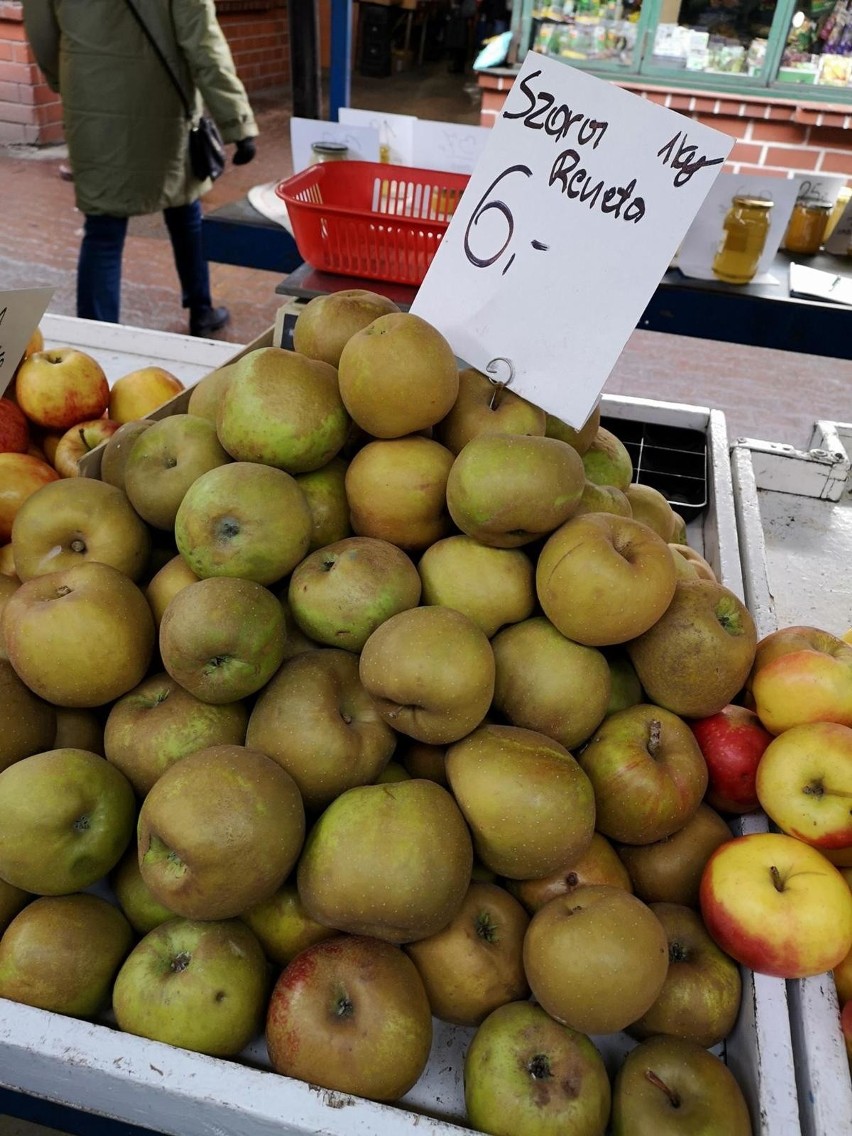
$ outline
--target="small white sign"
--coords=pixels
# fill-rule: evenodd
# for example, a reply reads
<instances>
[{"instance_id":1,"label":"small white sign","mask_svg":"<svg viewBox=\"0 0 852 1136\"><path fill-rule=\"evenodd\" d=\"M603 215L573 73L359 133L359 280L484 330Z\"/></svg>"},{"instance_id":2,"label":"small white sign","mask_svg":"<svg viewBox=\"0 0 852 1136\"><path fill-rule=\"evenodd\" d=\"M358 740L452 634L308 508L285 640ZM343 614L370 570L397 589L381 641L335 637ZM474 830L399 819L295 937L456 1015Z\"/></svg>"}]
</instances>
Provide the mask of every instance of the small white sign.
<instances>
[{"instance_id":1,"label":"small white sign","mask_svg":"<svg viewBox=\"0 0 852 1136\"><path fill-rule=\"evenodd\" d=\"M847 256L852 248L852 199L847 204L824 247L825 252L834 255Z\"/></svg>"},{"instance_id":2,"label":"small white sign","mask_svg":"<svg viewBox=\"0 0 852 1136\"><path fill-rule=\"evenodd\" d=\"M412 164L417 167L457 173L472 173L492 133L491 128L472 125L417 119L414 128L414 152Z\"/></svg>"},{"instance_id":3,"label":"small white sign","mask_svg":"<svg viewBox=\"0 0 852 1136\"><path fill-rule=\"evenodd\" d=\"M53 287L7 291L0 291L0 396L7 390L30 339L41 321L53 294Z\"/></svg>"},{"instance_id":4,"label":"small white sign","mask_svg":"<svg viewBox=\"0 0 852 1136\"><path fill-rule=\"evenodd\" d=\"M379 138L378 131L371 127L360 125L337 123L327 121L294 117L290 127L293 173L297 173L312 164L311 146L316 142L324 143L328 142L343 143L348 146L348 159L379 162Z\"/></svg>"},{"instance_id":5,"label":"small white sign","mask_svg":"<svg viewBox=\"0 0 852 1136\"><path fill-rule=\"evenodd\" d=\"M387 147L387 155L385 160L393 164L411 165L414 152L414 132L415 116L397 114L347 107L341 107L338 112L339 123L349 125L366 126L378 132L379 148Z\"/></svg>"},{"instance_id":6,"label":"small white sign","mask_svg":"<svg viewBox=\"0 0 852 1136\"><path fill-rule=\"evenodd\" d=\"M723 225L735 195L769 200L774 203L768 214L769 226L754 278L753 283L776 284L781 283L770 271L785 233L799 189L799 179L723 173L718 177L681 244L676 265L685 276L696 279L715 280L712 263L725 235Z\"/></svg>"},{"instance_id":7,"label":"small white sign","mask_svg":"<svg viewBox=\"0 0 852 1136\"><path fill-rule=\"evenodd\" d=\"M511 362L512 389L578 428L589 416L613 367L734 142L732 138L563 63L529 51L411 309L441 329L458 356L483 372L498 358Z\"/></svg>"}]
</instances>

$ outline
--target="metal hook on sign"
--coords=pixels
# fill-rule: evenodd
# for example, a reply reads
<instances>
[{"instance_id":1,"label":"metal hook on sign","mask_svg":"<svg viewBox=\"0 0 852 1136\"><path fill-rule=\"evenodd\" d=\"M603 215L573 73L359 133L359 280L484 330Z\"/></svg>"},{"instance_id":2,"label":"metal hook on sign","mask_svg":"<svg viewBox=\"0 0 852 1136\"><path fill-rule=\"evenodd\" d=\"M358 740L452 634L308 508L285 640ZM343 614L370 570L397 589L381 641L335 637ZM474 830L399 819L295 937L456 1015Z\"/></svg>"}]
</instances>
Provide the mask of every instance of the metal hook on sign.
<instances>
[{"instance_id":1,"label":"metal hook on sign","mask_svg":"<svg viewBox=\"0 0 852 1136\"><path fill-rule=\"evenodd\" d=\"M511 360L505 357L496 357L487 364L485 369L491 382L495 388L489 405L489 409L493 410L498 397L503 390L510 385L514 377L514 366ZM497 374L498 368L498 364L504 364L508 369L508 376L503 380L491 377Z\"/></svg>"}]
</instances>

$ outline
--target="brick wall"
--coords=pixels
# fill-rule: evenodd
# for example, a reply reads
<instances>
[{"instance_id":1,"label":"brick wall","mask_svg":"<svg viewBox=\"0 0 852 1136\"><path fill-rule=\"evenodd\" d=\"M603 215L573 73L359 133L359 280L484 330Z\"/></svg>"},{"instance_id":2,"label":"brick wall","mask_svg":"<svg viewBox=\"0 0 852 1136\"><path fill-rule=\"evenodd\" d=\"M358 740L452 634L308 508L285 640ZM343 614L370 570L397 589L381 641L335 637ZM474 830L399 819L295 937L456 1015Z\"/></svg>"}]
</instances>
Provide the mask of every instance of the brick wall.
<instances>
[{"instance_id":1,"label":"brick wall","mask_svg":"<svg viewBox=\"0 0 852 1136\"><path fill-rule=\"evenodd\" d=\"M737 142L725 167L728 172L786 177L790 173L817 173L845 176L852 181L852 107L814 103L802 104L769 97L718 96L706 91L670 90L624 82L622 86L647 99L668 107L736 138ZM481 74L478 79L482 90L481 123L487 126L493 125L512 84L511 76Z\"/></svg>"},{"instance_id":2,"label":"brick wall","mask_svg":"<svg viewBox=\"0 0 852 1136\"><path fill-rule=\"evenodd\" d=\"M19 144L44 145L60 143L63 139L61 100L45 84L26 41L21 0L0 0L0 144ZM230 44L238 72L250 96L264 92L289 90L289 44L286 0L219 0L217 8L220 24Z\"/></svg>"}]
</instances>

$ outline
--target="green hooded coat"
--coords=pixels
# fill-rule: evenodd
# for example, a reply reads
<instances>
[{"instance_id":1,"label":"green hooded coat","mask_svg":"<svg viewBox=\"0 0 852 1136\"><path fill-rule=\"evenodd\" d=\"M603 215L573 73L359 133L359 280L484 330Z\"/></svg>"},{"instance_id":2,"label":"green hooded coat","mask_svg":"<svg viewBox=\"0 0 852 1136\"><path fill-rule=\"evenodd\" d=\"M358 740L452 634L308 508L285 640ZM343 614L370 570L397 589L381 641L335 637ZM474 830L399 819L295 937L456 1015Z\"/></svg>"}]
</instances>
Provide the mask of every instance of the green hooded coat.
<instances>
[{"instance_id":1,"label":"green hooded coat","mask_svg":"<svg viewBox=\"0 0 852 1136\"><path fill-rule=\"evenodd\" d=\"M151 213L193 201L211 186L192 177L187 158L188 123L183 103L162 63L125 0L24 0L24 21L30 45L50 87L62 97L64 126L78 209L83 213L128 216ZM217 22L213 0L134 0L134 5L174 71L197 115L203 101L227 143L256 135L258 131L244 87L237 76L229 46Z\"/></svg>"}]
</instances>

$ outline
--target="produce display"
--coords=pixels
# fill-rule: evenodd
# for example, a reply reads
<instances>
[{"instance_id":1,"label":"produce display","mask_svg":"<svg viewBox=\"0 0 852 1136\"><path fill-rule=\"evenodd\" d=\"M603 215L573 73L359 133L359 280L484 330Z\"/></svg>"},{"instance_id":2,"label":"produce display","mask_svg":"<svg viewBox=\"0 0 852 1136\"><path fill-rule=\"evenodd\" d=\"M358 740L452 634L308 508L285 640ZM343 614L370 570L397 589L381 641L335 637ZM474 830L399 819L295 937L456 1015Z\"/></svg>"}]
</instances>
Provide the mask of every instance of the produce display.
<instances>
[{"instance_id":1,"label":"produce display","mask_svg":"<svg viewBox=\"0 0 852 1136\"><path fill-rule=\"evenodd\" d=\"M463 1072L466 1124L493 1136L661 1136L688 1131L745 1136L753 1131L744 1095L721 1053L740 1011L743 967L785 979L834 971L846 1039L852 1047L852 644L824 629L791 626L759 640L751 613L688 542L685 522L657 489L636 484L630 452L595 412L579 431L459 363L437 329L370 292L350 290L311 300L295 322L294 351L259 347L204 377L167 417L145 418L176 392L154 364L109 386L83 353L32 343L0 412L0 997L74 1017L112 1021L124 1032L228 1060L261 1036L275 1073L378 1102L399 1102L425 1073L436 1018L470 1031ZM103 443L100 480L48 463L46 441L76 432L81 445ZM761 809L773 831L734 837L730 821Z\"/></svg>"}]
</instances>

